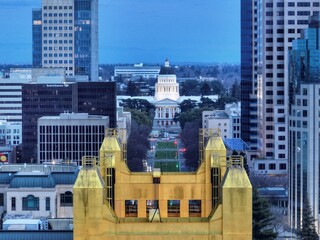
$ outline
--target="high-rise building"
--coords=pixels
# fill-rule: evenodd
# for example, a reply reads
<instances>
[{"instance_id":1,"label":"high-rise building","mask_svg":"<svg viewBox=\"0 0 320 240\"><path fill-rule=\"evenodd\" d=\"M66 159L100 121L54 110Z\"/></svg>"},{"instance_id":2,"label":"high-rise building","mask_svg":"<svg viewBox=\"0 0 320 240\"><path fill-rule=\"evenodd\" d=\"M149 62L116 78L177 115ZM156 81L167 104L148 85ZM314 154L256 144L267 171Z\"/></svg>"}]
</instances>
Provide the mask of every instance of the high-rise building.
<instances>
[{"instance_id":1,"label":"high-rise building","mask_svg":"<svg viewBox=\"0 0 320 240\"><path fill-rule=\"evenodd\" d=\"M304 202L308 199L311 207L318 233L319 231L319 190L320 146L320 48L320 16L318 15L310 18L309 28L302 31L300 39L294 40L292 44L292 49L289 53L289 85L290 89L289 96L289 175L289 216L290 226L294 228L300 228L302 223Z\"/></svg>"},{"instance_id":2,"label":"high-rise building","mask_svg":"<svg viewBox=\"0 0 320 240\"><path fill-rule=\"evenodd\" d=\"M258 124L257 111L257 45L257 27L256 23L257 7L257 0L241 0L241 137L250 147L251 151L257 151L257 135L258 131L257 128Z\"/></svg>"},{"instance_id":3,"label":"high-rise building","mask_svg":"<svg viewBox=\"0 0 320 240\"><path fill-rule=\"evenodd\" d=\"M242 116L242 137L250 146L250 141L257 145L258 155L261 157L280 159L288 159L288 134L287 123L288 109L286 99L288 99L288 52L291 48L291 43L293 39L298 38L301 30L308 27L308 16L319 13L319 0L302 1L266 0L259 1L255 0L242 0L242 11L241 56ZM254 141L255 137L257 133L257 142ZM255 123L257 118L257 126Z\"/></svg>"},{"instance_id":4,"label":"high-rise building","mask_svg":"<svg viewBox=\"0 0 320 240\"><path fill-rule=\"evenodd\" d=\"M90 80L94 81L98 79L98 0L42 0L42 9L33 9L33 67L38 68L66 68L66 75L87 75Z\"/></svg>"},{"instance_id":5,"label":"high-rise building","mask_svg":"<svg viewBox=\"0 0 320 240\"><path fill-rule=\"evenodd\" d=\"M116 82L81 82L69 83L65 82L60 84L22 84L22 133L22 157L21 162L37 162L36 158L37 148L37 124L38 118L45 116L57 116L64 112L87 113L92 115L107 116L109 117L109 125L112 129L116 127Z\"/></svg>"}]
</instances>

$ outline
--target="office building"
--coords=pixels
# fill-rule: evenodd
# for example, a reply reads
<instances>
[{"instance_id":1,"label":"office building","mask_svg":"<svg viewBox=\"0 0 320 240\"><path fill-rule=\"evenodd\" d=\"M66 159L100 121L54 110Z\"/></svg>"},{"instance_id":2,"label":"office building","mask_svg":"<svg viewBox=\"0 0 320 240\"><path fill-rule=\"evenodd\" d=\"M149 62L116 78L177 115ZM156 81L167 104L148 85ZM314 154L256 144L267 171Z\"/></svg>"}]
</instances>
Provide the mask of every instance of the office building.
<instances>
[{"instance_id":1,"label":"office building","mask_svg":"<svg viewBox=\"0 0 320 240\"><path fill-rule=\"evenodd\" d=\"M17 123L21 124L22 118L22 111L21 107L22 103L22 99L21 92L22 84L27 83L31 81L31 69L15 69L10 69L9 77L0 78L0 120L4 120L8 122Z\"/></svg>"},{"instance_id":2,"label":"office building","mask_svg":"<svg viewBox=\"0 0 320 240\"><path fill-rule=\"evenodd\" d=\"M144 66L143 63L139 63L141 64L135 64L131 66L115 66L114 71L114 77L118 78L127 79L134 79L147 78L145 79L153 78L157 78L160 71L160 66Z\"/></svg>"},{"instance_id":3,"label":"office building","mask_svg":"<svg viewBox=\"0 0 320 240\"><path fill-rule=\"evenodd\" d=\"M319 171L320 165L319 161L320 157L319 149L320 143L320 55L320 15L310 17L309 27L301 32L301 38L293 41L292 45L292 49L289 53L289 83L290 87L289 98L289 210L289 218L290 226L297 229L301 227L304 211L304 203L308 198L315 221L316 229L319 233Z\"/></svg>"},{"instance_id":4,"label":"office building","mask_svg":"<svg viewBox=\"0 0 320 240\"><path fill-rule=\"evenodd\" d=\"M38 118L45 116L58 116L62 113L66 112L73 113L87 113L91 115L108 116L109 118L109 127L116 127L116 82L77 82L71 83L65 82L58 84L22 84L22 130L23 134L22 139L23 144L22 149L23 158L19 161L28 163L31 162L36 163L37 147L37 124Z\"/></svg>"},{"instance_id":5,"label":"office building","mask_svg":"<svg viewBox=\"0 0 320 240\"><path fill-rule=\"evenodd\" d=\"M242 164L242 157L234 158L230 161L226 162L226 149L220 136L212 134L205 135L208 144L200 144L200 148L203 153L198 170L194 172L183 173L155 171L151 172L131 173L128 169L124 156L125 148L119 144L118 137L113 134L109 134L105 138L101 146L98 166L95 158L84 159L83 167L80 171L74 186L73 196L74 200L74 239L96 239L100 238L107 239L157 239L161 240L168 239L198 240L217 239L252 239L252 186Z\"/></svg>"},{"instance_id":6,"label":"office building","mask_svg":"<svg viewBox=\"0 0 320 240\"><path fill-rule=\"evenodd\" d=\"M89 115L86 113L62 113L58 116L46 116L38 119L37 140L38 151L37 152L37 157L38 163L57 161L64 161L77 163L77 165L81 165L81 160L83 156L98 156L100 146L105 136L106 130L109 126L109 118L106 116L99 116Z\"/></svg>"},{"instance_id":7,"label":"office building","mask_svg":"<svg viewBox=\"0 0 320 240\"><path fill-rule=\"evenodd\" d=\"M57 0L42 0L42 5L41 9L34 9L32 14L33 20L32 26L33 34L33 68L64 68L67 75L84 75L88 76L90 80L94 81L98 80L98 0L67 0L63 1Z\"/></svg>"},{"instance_id":8,"label":"office building","mask_svg":"<svg viewBox=\"0 0 320 240\"><path fill-rule=\"evenodd\" d=\"M286 100L288 97L288 52L292 46L291 43L293 39L298 38L301 30L308 27L308 16L319 13L319 0L301 1L275 1L271 0L259 1L250 1L244 0L241 2L242 10L241 59L242 83L242 138L247 142L256 135L256 129L258 132L257 144L258 156L279 159L288 159L288 131L287 127L288 121L288 109ZM255 124L256 118L258 125Z\"/></svg>"}]
</instances>

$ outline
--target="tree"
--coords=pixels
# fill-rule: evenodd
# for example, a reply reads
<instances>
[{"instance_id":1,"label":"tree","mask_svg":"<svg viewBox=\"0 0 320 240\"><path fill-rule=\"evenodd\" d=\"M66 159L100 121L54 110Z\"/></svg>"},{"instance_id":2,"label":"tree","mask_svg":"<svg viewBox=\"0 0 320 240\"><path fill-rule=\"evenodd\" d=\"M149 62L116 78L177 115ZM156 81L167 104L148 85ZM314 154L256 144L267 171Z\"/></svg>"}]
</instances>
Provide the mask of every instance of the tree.
<instances>
[{"instance_id":1,"label":"tree","mask_svg":"<svg viewBox=\"0 0 320 240\"><path fill-rule=\"evenodd\" d=\"M195 120L191 122L187 122L181 133L181 139L186 149L184 156L186 160L186 165L191 168L194 169L198 168L199 162L199 128L201 124L201 118L199 119L195 119Z\"/></svg>"},{"instance_id":2,"label":"tree","mask_svg":"<svg viewBox=\"0 0 320 240\"><path fill-rule=\"evenodd\" d=\"M209 82L204 82L203 85L202 85L200 90L202 98L204 95L210 95L211 93L211 89L208 83Z\"/></svg>"},{"instance_id":3,"label":"tree","mask_svg":"<svg viewBox=\"0 0 320 240\"><path fill-rule=\"evenodd\" d=\"M131 132L129 138L128 137L127 159L127 163L130 170L136 172L143 171L143 165L142 160L146 158L147 154L147 152L150 148L150 144L148 140L149 132L150 134L150 129L147 127L143 125L139 125L135 120L132 120L131 128Z\"/></svg>"},{"instance_id":4,"label":"tree","mask_svg":"<svg viewBox=\"0 0 320 240\"><path fill-rule=\"evenodd\" d=\"M198 103L198 107L203 109L203 110L207 109L208 110L213 110L215 106L215 102L209 98L205 97L203 97L200 99L201 101L202 102Z\"/></svg>"},{"instance_id":5,"label":"tree","mask_svg":"<svg viewBox=\"0 0 320 240\"><path fill-rule=\"evenodd\" d=\"M253 215L252 219L252 223L253 239L256 240L271 240L276 239L277 235L277 233L273 231L272 222L275 220L269 208L269 204L267 200L259 197L259 196L258 192L256 188L253 188L252 199L252 210Z\"/></svg>"},{"instance_id":6,"label":"tree","mask_svg":"<svg viewBox=\"0 0 320 240\"><path fill-rule=\"evenodd\" d=\"M236 99L240 100L241 96L241 91L240 86L237 80L232 84L230 91L231 91L231 97L235 98Z\"/></svg>"},{"instance_id":7,"label":"tree","mask_svg":"<svg viewBox=\"0 0 320 240\"><path fill-rule=\"evenodd\" d=\"M197 102L194 100L188 99L183 101L179 104L181 112L186 112L191 110L197 107Z\"/></svg>"},{"instance_id":8,"label":"tree","mask_svg":"<svg viewBox=\"0 0 320 240\"><path fill-rule=\"evenodd\" d=\"M132 81L130 80L128 81L127 90L127 94L131 96L131 97L133 96L137 96L139 94L139 90L138 86Z\"/></svg>"},{"instance_id":9,"label":"tree","mask_svg":"<svg viewBox=\"0 0 320 240\"><path fill-rule=\"evenodd\" d=\"M178 114L175 114L175 116L173 120L176 122L179 122L182 129L184 129L187 122L191 122L197 120L201 122L202 115L202 111L204 110L197 108L191 110L186 112L182 112Z\"/></svg>"},{"instance_id":10,"label":"tree","mask_svg":"<svg viewBox=\"0 0 320 240\"><path fill-rule=\"evenodd\" d=\"M305 197L304 200L303 214L302 221L302 225L301 230L297 231L297 237L298 235L299 239L306 240L317 240L320 238L319 237L315 229L315 223L314 225L315 220L313 216L312 211L310 206L309 201L307 197ZM306 192L304 196L307 196Z\"/></svg>"},{"instance_id":11,"label":"tree","mask_svg":"<svg viewBox=\"0 0 320 240\"><path fill-rule=\"evenodd\" d=\"M213 94L221 96L224 95L225 91L226 91L225 88L221 82L222 81L216 80L215 80L211 82L212 90L212 92Z\"/></svg>"},{"instance_id":12,"label":"tree","mask_svg":"<svg viewBox=\"0 0 320 240\"><path fill-rule=\"evenodd\" d=\"M155 105L151 103L144 99L133 99L127 98L129 99L123 99L121 105L122 106L125 108L133 109L150 114L155 110Z\"/></svg>"}]
</instances>

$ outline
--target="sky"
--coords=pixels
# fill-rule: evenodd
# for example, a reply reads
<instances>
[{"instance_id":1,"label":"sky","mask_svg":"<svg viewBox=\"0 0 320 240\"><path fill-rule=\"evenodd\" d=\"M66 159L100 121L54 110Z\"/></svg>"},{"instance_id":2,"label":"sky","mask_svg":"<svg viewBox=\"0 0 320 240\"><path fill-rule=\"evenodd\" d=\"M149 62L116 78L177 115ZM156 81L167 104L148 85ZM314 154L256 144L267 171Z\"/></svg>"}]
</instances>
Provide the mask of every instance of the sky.
<instances>
[{"instance_id":1,"label":"sky","mask_svg":"<svg viewBox=\"0 0 320 240\"><path fill-rule=\"evenodd\" d=\"M240 63L240 0L234 0L113 0L99 0L99 64L108 64L141 63L163 63L166 58L177 63ZM41 0L0 0L0 64L31 64L32 60L32 9L41 7Z\"/></svg>"}]
</instances>

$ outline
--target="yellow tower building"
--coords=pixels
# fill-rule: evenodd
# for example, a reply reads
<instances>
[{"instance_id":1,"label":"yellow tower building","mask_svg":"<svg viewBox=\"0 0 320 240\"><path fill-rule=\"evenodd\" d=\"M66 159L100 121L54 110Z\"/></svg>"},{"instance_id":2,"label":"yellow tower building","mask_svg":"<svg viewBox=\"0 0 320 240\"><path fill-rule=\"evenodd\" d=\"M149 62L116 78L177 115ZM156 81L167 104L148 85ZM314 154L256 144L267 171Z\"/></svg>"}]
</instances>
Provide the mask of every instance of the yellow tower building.
<instances>
[{"instance_id":1,"label":"yellow tower building","mask_svg":"<svg viewBox=\"0 0 320 240\"><path fill-rule=\"evenodd\" d=\"M219 136L210 135L201 152L202 159L198 169L193 173L167 173L157 170L150 172L132 173L128 168L124 156L125 149L119 143L117 136L110 135L105 137L100 150L100 162L89 158L83 160L83 166L74 185L74 240L141 240L148 239L161 240L165 239L176 240L245 240L252 239L252 187L243 166L241 157L226 159L226 149L222 140Z\"/></svg>"}]
</instances>

